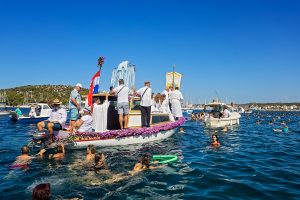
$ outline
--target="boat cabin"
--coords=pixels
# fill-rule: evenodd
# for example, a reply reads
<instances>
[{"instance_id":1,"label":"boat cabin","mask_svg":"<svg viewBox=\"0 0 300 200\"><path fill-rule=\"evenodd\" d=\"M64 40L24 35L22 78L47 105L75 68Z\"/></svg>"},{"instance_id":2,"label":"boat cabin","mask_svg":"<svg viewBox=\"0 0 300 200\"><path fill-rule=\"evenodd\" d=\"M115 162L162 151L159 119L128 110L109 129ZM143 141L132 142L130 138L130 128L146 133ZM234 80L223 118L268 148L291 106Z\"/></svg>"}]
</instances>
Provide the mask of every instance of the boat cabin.
<instances>
[{"instance_id":1,"label":"boat cabin","mask_svg":"<svg viewBox=\"0 0 300 200\"><path fill-rule=\"evenodd\" d=\"M204 112L209 114L213 116L215 118L219 118L221 117L221 113L225 108L227 105L223 103L219 102L212 102L210 103L205 105L204 108Z\"/></svg>"},{"instance_id":2,"label":"boat cabin","mask_svg":"<svg viewBox=\"0 0 300 200\"><path fill-rule=\"evenodd\" d=\"M141 102L140 97L131 97L129 104L128 126L129 127L131 128L136 127L141 127L141 117L140 104ZM117 97L110 94L108 98L109 104L107 115L107 129L110 130L115 130L120 129L118 112L117 109ZM170 122L170 118L168 113L160 113L156 112L151 114L151 118L150 123L152 125L156 125L162 123ZM93 97L93 101L94 103L98 97L102 103L105 99L105 94L101 93L99 94L94 94Z\"/></svg>"}]
</instances>

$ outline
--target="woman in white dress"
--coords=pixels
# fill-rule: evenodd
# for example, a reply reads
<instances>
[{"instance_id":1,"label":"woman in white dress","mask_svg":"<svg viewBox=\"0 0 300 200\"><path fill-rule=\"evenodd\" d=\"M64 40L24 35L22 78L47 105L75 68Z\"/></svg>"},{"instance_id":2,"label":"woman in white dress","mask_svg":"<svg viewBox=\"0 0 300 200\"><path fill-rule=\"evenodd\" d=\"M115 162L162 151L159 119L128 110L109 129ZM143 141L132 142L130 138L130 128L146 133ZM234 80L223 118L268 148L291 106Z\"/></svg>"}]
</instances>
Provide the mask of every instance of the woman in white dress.
<instances>
[{"instance_id":1,"label":"woman in white dress","mask_svg":"<svg viewBox=\"0 0 300 200\"><path fill-rule=\"evenodd\" d=\"M183 117L181 105L181 102L183 99L182 93L180 92L178 86L177 88L176 86L175 91L173 91L171 100L172 104L172 113L175 118L175 119Z\"/></svg>"}]
</instances>

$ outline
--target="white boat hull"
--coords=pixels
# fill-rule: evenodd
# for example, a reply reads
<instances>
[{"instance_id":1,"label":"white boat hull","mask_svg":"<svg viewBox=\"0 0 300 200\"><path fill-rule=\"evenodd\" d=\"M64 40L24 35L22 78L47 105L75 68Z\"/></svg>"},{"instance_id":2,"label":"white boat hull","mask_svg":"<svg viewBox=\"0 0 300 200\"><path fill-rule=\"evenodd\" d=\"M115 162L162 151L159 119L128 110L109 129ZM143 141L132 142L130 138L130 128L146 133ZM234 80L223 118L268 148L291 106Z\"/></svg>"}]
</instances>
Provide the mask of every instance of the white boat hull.
<instances>
[{"instance_id":1,"label":"white boat hull","mask_svg":"<svg viewBox=\"0 0 300 200\"><path fill-rule=\"evenodd\" d=\"M109 139L98 140L80 141L73 141L73 144L75 148L79 148L89 146L87 145L104 146L110 146L127 145L134 144L151 142L153 141L165 139L173 135L174 134L176 129L171 129L173 130L164 131L154 134L150 134L146 136L141 135L139 136L132 136L119 138Z\"/></svg>"},{"instance_id":2,"label":"white boat hull","mask_svg":"<svg viewBox=\"0 0 300 200\"><path fill-rule=\"evenodd\" d=\"M204 122L207 127L212 128L223 128L221 127L236 125L240 123L239 120L241 116L239 115L241 114L235 113L237 114L233 114L230 118L210 118L205 120Z\"/></svg>"}]
</instances>

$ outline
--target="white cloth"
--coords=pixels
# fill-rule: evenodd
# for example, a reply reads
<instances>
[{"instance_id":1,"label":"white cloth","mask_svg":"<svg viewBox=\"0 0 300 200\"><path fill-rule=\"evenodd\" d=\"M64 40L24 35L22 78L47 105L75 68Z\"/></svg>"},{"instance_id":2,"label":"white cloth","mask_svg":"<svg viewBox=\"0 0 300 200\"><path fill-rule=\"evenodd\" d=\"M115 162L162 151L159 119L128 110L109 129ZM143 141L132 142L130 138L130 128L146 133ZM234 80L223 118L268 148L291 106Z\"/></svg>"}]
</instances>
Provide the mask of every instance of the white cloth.
<instances>
[{"instance_id":1,"label":"white cloth","mask_svg":"<svg viewBox=\"0 0 300 200\"><path fill-rule=\"evenodd\" d=\"M119 86L113 89L114 93L115 91L115 96L116 94L118 98L117 99L117 103L128 103L128 95L130 91L130 89L126 86L122 84L122 85Z\"/></svg>"},{"instance_id":2,"label":"white cloth","mask_svg":"<svg viewBox=\"0 0 300 200\"><path fill-rule=\"evenodd\" d=\"M81 119L83 122L82 124L77 131L80 132L92 132L93 119L91 115L85 115L81 117Z\"/></svg>"},{"instance_id":3,"label":"white cloth","mask_svg":"<svg viewBox=\"0 0 300 200\"><path fill-rule=\"evenodd\" d=\"M170 109L168 100L166 99L162 102L161 109L163 113L170 113Z\"/></svg>"},{"instance_id":4,"label":"white cloth","mask_svg":"<svg viewBox=\"0 0 300 200\"><path fill-rule=\"evenodd\" d=\"M109 101L103 101L105 102L101 105L95 105L93 109L93 129L96 131L94 132L99 132L107 130L107 113L109 105Z\"/></svg>"},{"instance_id":5,"label":"white cloth","mask_svg":"<svg viewBox=\"0 0 300 200\"><path fill-rule=\"evenodd\" d=\"M227 109L226 108L223 112L223 118L229 118L231 114L229 110Z\"/></svg>"},{"instance_id":6,"label":"white cloth","mask_svg":"<svg viewBox=\"0 0 300 200\"><path fill-rule=\"evenodd\" d=\"M178 90L176 90L172 92L171 105L172 103L172 113L175 118L178 117L183 117L181 105L181 100L183 100L183 97L180 91Z\"/></svg>"},{"instance_id":7,"label":"white cloth","mask_svg":"<svg viewBox=\"0 0 300 200\"><path fill-rule=\"evenodd\" d=\"M160 94L165 95L165 98L168 102L169 100L169 92L167 90L163 90L165 91L161 91L163 92Z\"/></svg>"},{"instance_id":8,"label":"white cloth","mask_svg":"<svg viewBox=\"0 0 300 200\"><path fill-rule=\"evenodd\" d=\"M158 103L154 101L153 102L153 103L151 107L151 112L162 112L161 108L161 104L159 101Z\"/></svg>"},{"instance_id":9,"label":"white cloth","mask_svg":"<svg viewBox=\"0 0 300 200\"><path fill-rule=\"evenodd\" d=\"M137 92L141 97L141 104L139 105L146 107L148 107L152 105L151 98L152 92L151 88L149 88L147 86L140 88ZM142 96L143 94L143 98Z\"/></svg>"},{"instance_id":10,"label":"white cloth","mask_svg":"<svg viewBox=\"0 0 300 200\"><path fill-rule=\"evenodd\" d=\"M50 116L48 119L50 122L58 122L62 125L60 126L64 126L67 119L67 113L65 109L60 107L56 110L57 109L52 109Z\"/></svg>"}]
</instances>

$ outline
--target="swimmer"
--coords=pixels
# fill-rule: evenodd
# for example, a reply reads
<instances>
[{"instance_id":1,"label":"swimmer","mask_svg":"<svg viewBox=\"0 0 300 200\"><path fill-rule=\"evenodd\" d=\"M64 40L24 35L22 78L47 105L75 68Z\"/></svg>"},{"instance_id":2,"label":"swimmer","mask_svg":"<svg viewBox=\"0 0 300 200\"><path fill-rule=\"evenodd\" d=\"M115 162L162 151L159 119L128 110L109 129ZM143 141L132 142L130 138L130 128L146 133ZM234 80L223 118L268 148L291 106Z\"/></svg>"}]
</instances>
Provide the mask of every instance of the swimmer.
<instances>
[{"instance_id":1,"label":"swimmer","mask_svg":"<svg viewBox=\"0 0 300 200\"><path fill-rule=\"evenodd\" d=\"M48 183L42 183L44 184L40 184L36 186L33 190L32 195L32 200L50 200L50 184Z\"/></svg>"},{"instance_id":2,"label":"swimmer","mask_svg":"<svg viewBox=\"0 0 300 200\"><path fill-rule=\"evenodd\" d=\"M226 125L222 130L223 132L227 132L228 131L228 127Z\"/></svg>"},{"instance_id":3,"label":"swimmer","mask_svg":"<svg viewBox=\"0 0 300 200\"><path fill-rule=\"evenodd\" d=\"M65 152L64 144L61 144L57 146L56 150L56 154L49 154L49 159L54 158L54 159L58 159L59 160L64 158Z\"/></svg>"},{"instance_id":4,"label":"swimmer","mask_svg":"<svg viewBox=\"0 0 300 200\"><path fill-rule=\"evenodd\" d=\"M273 125L273 121L271 121L273 120L269 121L269 125Z\"/></svg>"},{"instance_id":5,"label":"swimmer","mask_svg":"<svg viewBox=\"0 0 300 200\"><path fill-rule=\"evenodd\" d=\"M16 158L16 160L13 165L22 164L27 164L33 159L38 157L42 157L46 151L45 149L41 149L38 154L37 154L34 156L30 156L29 154L30 150L28 146L26 145L21 148L21 152L22 154Z\"/></svg>"},{"instance_id":6,"label":"swimmer","mask_svg":"<svg viewBox=\"0 0 300 200\"><path fill-rule=\"evenodd\" d=\"M180 127L179 129L179 133L185 133L184 128Z\"/></svg>"},{"instance_id":7,"label":"swimmer","mask_svg":"<svg viewBox=\"0 0 300 200\"><path fill-rule=\"evenodd\" d=\"M214 134L214 135L211 136L212 140L211 145L215 147L219 147L220 145L220 143L218 139L218 136Z\"/></svg>"},{"instance_id":8,"label":"swimmer","mask_svg":"<svg viewBox=\"0 0 300 200\"><path fill-rule=\"evenodd\" d=\"M259 119L257 122L256 120L256 124L260 124L261 122Z\"/></svg>"},{"instance_id":9,"label":"swimmer","mask_svg":"<svg viewBox=\"0 0 300 200\"><path fill-rule=\"evenodd\" d=\"M95 155L94 162L95 162L93 167L94 167L95 170L100 170L104 169L107 170L108 168L105 161L105 157L103 153L99 153Z\"/></svg>"},{"instance_id":10,"label":"swimmer","mask_svg":"<svg viewBox=\"0 0 300 200\"><path fill-rule=\"evenodd\" d=\"M152 169L161 168L165 165L159 166L151 166L150 164L150 160L149 156L145 155L134 165L134 168L129 173L132 175L136 174L138 172L143 171L147 169L154 170Z\"/></svg>"},{"instance_id":11,"label":"swimmer","mask_svg":"<svg viewBox=\"0 0 300 200\"><path fill-rule=\"evenodd\" d=\"M88 145L86 155L86 160L87 162L91 162L95 160L96 149L94 145Z\"/></svg>"}]
</instances>

